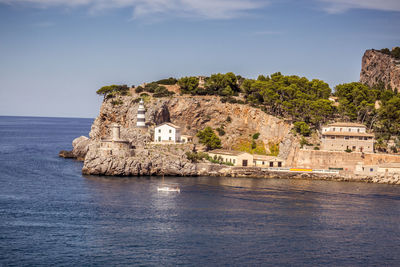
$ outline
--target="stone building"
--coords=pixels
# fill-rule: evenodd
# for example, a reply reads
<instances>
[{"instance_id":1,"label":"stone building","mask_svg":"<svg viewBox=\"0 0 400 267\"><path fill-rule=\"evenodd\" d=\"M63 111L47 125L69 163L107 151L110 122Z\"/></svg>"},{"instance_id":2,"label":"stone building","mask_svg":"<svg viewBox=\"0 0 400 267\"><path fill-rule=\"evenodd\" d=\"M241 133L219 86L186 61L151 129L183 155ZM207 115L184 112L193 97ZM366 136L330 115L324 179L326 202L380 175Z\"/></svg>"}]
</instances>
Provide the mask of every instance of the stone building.
<instances>
[{"instance_id":1,"label":"stone building","mask_svg":"<svg viewBox=\"0 0 400 267\"><path fill-rule=\"evenodd\" d=\"M261 167L284 167L285 165L285 161L282 159L274 156L260 155L253 155L253 162L254 166Z\"/></svg>"},{"instance_id":2,"label":"stone building","mask_svg":"<svg viewBox=\"0 0 400 267\"><path fill-rule=\"evenodd\" d=\"M181 128L169 122L167 122L162 124L155 127L154 134L154 142L157 143L180 143L181 141Z\"/></svg>"},{"instance_id":3,"label":"stone building","mask_svg":"<svg viewBox=\"0 0 400 267\"><path fill-rule=\"evenodd\" d=\"M246 152L229 150L217 149L218 150L213 150L208 152L209 156L210 156L214 158L219 159L224 162L231 163L235 166L242 166L246 167L247 166L254 166L253 157L254 156Z\"/></svg>"},{"instance_id":4,"label":"stone building","mask_svg":"<svg viewBox=\"0 0 400 267\"><path fill-rule=\"evenodd\" d=\"M126 157L132 156L133 151L132 149L129 141L120 138L120 127L121 126L116 123L114 123L110 125L111 131L111 138L105 138L101 139L100 146L100 150L102 155L105 156L112 156L110 155Z\"/></svg>"},{"instance_id":5,"label":"stone building","mask_svg":"<svg viewBox=\"0 0 400 267\"><path fill-rule=\"evenodd\" d=\"M322 128L321 150L336 151L341 151L350 150L360 152L373 153L374 149L374 135L370 133L367 133L365 125L355 123L339 122L330 124Z\"/></svg>"}]
</instances>

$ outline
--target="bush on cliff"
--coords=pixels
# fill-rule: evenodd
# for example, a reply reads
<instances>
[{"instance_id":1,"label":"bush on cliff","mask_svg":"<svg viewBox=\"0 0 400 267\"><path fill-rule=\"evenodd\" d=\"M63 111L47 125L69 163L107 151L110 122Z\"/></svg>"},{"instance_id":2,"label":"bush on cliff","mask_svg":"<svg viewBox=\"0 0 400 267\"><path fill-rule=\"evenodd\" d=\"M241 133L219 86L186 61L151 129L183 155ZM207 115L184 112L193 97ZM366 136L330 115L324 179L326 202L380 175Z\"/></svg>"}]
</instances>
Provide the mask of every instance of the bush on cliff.
<instances>
[{"instance_id":1,"label":"bush on cliff","mask_svg":"<svg viewBox=\"0 0 400 267\"><path fill-rule=\"evenodd\" d=\"M198 132L196 136L200 139L199 140L200 143L205 145L207 150L221 148L221 141L217 135L216 135L211 127L207 127L200 131Z\"/></svg>"},{"instance_id":2,"label":"bush on cliff","mask_svg":"<svg viewBox=\"0 0 400 267\"><path fill-rule=\"evenodd\" d=\"M199 79L196 77L191 76L193 77L184 77L178 80L178 85L180 86L181 92L181 93L186 94L190 94L194 95L198 94L197 90L199 82Z\"/></svg>"},{"instance_id":3,"label":"bush on cliff","mask_svg":"<svg viewBox=\"0 0 400 267\"><path fill-rule=\"evenodd\" d=\"M167 79L164 79L156 81L157 84L166 85L172 85L176 84L178 80L172 77L171 77Z\"/></svg>"}]
</instances>

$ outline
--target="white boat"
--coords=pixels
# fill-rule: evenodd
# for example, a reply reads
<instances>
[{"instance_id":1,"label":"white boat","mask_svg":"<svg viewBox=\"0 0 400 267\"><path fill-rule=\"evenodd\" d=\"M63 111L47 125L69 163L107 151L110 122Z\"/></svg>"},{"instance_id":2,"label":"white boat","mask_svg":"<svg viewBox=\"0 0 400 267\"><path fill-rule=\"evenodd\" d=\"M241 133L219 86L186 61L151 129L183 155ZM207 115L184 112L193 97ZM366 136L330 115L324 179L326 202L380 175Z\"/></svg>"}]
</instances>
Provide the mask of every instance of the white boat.
<instances>
[{"instance_id":1,"label":"white boat","mask_svg":"<svg viewBox=\"0 0 400 267\"><path fill-rule=\"evenodd\" d=\"M162 181L162 185L157 187L157 191L162 192L176 192L180 193L180 189L179 186L173 185L169 185L164 183L164 176L163 174Z\"/></svg>"},{"instance_id":2,"label":"white boat","mask_svg":"<svg viewBox=\"0 0 400 267\"><path fill-rule=\"evenodd\" d=\"M157 191L166 192L176 192L180 193L180 188L177 186L173 187L162 185L164 186L158 186Z\"/></svg>"}]
</instances>

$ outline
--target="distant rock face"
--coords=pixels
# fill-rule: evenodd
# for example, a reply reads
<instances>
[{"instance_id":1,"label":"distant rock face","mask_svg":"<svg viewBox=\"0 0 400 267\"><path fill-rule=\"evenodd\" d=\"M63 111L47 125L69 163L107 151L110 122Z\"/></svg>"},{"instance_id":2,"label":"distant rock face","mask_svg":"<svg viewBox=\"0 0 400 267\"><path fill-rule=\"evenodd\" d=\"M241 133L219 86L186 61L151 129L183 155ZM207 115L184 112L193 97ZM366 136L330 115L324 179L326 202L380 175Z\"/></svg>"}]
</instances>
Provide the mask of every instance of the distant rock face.
<instances>
[{"instance_id":1,"label":"distant rock face","mask_svg":"<svg viewBox=\"0 0 400 267\"><path fill-rule=\"evenodd\" d=\"M382 81L387 89L389 86L394 90L400 91L400 61L395 59L395 58L376 50L366 50L362 59L362 66L360 76L360 82L372 86Z\"/></svg>"}]
</instances>

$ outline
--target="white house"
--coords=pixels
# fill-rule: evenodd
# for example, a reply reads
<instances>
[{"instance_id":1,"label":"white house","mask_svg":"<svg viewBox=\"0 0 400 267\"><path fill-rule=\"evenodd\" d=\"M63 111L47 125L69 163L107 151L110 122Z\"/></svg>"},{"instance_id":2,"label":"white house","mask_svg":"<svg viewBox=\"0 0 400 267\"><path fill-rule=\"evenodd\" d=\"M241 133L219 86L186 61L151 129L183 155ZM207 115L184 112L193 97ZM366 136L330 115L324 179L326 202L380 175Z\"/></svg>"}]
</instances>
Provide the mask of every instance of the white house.
<instances>
[{"instance_id":1,"label":"white house","mask_svg":"<svg viewBox=\"0 0 400 267\"><path fill-rule=\"evenodd\" d=\"M155 127L154 138L154 142L160 142L158 143L164 142L171 143L176 143L181 141L181 131L180 127L168 122L162 124Z\"/></svg>"}]
</instances>

